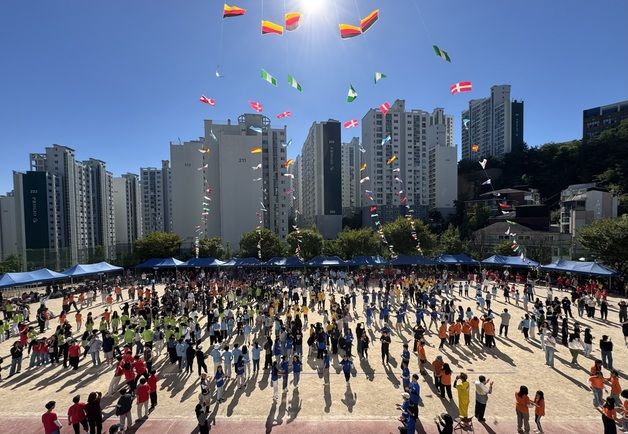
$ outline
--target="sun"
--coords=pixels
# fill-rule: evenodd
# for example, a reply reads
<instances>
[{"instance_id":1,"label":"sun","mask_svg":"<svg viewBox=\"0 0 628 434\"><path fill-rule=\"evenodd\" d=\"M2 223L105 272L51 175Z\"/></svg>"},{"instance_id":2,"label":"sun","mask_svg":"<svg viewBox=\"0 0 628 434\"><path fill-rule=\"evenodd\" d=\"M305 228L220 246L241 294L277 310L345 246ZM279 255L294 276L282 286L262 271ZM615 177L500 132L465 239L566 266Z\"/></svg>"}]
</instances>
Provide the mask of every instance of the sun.
<instances>
[{"instance_id":1,"label":"sun","mask_svg":"<svg viewBox=\"0 0 628 434\"><path fill-rule=\"evenodd\" d=\"M325 0L301 0L300 4L305 14L310 15L314 15L318 13L323 10L324 10L324 6L327 1Z\"/></svg>"}]
</instances>

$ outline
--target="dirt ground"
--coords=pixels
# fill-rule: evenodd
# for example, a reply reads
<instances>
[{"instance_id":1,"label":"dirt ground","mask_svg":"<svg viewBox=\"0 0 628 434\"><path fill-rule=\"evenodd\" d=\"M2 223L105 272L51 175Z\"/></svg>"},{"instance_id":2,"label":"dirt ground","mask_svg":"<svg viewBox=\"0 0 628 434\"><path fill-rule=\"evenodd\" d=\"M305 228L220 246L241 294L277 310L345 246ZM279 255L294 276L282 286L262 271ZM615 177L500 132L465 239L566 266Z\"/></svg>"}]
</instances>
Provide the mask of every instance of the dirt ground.
<instances>
[{"instance_id":1,"label":"dirt ground","mask_svg":"<svg viewBox=\"0 0 628 434\"><path fill-rule=\"evenodd\" d=\"M354 357L355 370L349 384L345 383L337 357L333 359L327 386L315 357L305 362L299 389L290 386L277 403L273 403L268 371L248 379L245 389L238 390L232 380L226 384L226 401L218 406L212 404L216 432L320 432L325 429L341 432L396 432L398 412L394 404L401 402L400 363L403 342L413 342L409 325L401 335L393 334L391 367L383 366L379 353L378 333L372 330L369 334L373 342L368 361ZM438 337L435 333L427 334L427 358L431 361L440 353L456 374L467 372L471 385L479 375L485 375L495 382L487 407L486 424L474 423L476 433L515 433L514 394L521 385L528 385L532 398L536 390L544 390L546 402L545 432L602 432L601 415L592 405L592 395L588 387L588 370L594 361L580 356L578 367L571 366L569 350L559 345L554 369L545 366L539 340L526 342L516 326L524 313L523 306L506 305L500 293L492 306L497 313L508 307L512 317L508 340L497 337L497 349L487 350L478 345L437 351ZM27 369L28 361L25 356L22 372L8 379L9 351L13 338L0 344L0 354L5 357L0 385L0 433L42 432L39 418L46 402L52 399L57 401L57 412L66 426L65 416L73 396L79 393L84 401L91 391L106 391L113 374L112 367L92 367L89 359L82 360L79 371L66 370L59 366ZM159 404L147 420L140 421L134 429L138 432L191 432L195 426L194 410L199 392L198 372L181 375L163 354L156 364L161 380L158 385ZM611 336L614 343L614 367L621 370L628 368L628 357L618 319L617 298L610 297L609 321L577 317L577 309L571 309L583 328L590 327L596 342L592 357L600 357L597 342L603 333ZM444 412L457 415L457 398L454 390L454 400L442 399L434 392L432 376L420 377L422 405L419 409L420 419L419 432L436 432L433 417ZM112 415L116 397L104 397L103 402L109 425L116 417ZM462 305L478 312L474 300L462 297ZM90 309L95 316L103 311L103 304L83 310L84 318ZM418 358L413 354L410 365L411 373L418 373ZM54 312L60 312L60 298L47 302ZM358 298L359 321L364 321L361 298ZM535 293L544 300L546 289L537 287ZM628 388L628 380L622 372L621 387ZM310 322L322 319L316 313L310 313ZM470 413L473 414L474 395L472 386ZM72 432L71 428L64 426L61 433ZM407 316L414 324L414 313ZM37 307L32 305L32 318ZM207 363L211 371L212 363L210 358Z\"/></svg>"}]
</instances>

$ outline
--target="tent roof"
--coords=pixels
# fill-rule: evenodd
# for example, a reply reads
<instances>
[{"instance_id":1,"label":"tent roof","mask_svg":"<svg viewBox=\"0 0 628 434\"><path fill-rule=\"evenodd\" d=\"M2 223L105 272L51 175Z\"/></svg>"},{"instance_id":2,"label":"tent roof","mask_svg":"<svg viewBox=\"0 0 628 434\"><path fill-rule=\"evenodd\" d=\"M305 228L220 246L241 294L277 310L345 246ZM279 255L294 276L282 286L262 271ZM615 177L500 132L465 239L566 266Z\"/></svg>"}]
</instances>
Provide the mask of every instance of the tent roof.
<instances>
[{"instance_id":1,"label":"tent roof","mask_svg":"<svg viewBox=\"0 0 628 434\"><path fill-rule=\"evenodd\" d=\"M225 264L225 262L211 257L204 258L192 258L187 261L180 266L190 268L196 268L196 267L200 268L217 267L221 266Z\"/></svg>"},{"instance_id":2,"label":"tent roof","mask_svg":"<svg viewBox=\"0 0 628 434\"><path fill-rule=\"evenodd\" d=\"M542 269L549 270L569 272L581 274L585 274L603 276L611 276L617 273L616 271L607 267L601 265L595 262L572 261L560 259L549 264L541 266Z\"/></svg>"},{"instance_id":3,"label":"tent roof","mask_svg":"<svg viewBox=\"0 0 628 434\"><path fill-rule=\"evenodd\" d=\"M480 262L484 264L504 266L519 267L527 268L538 267L539 263L535 261L526 258L522 260L520 256L510 256L494 255Z\"/></svg>"},{"instance_id":4,"label":"tent roof","mask_svg":"<svg viewBox=\"0 0 628 434\"><path fill-rule=\"evenodd\" d=\"M29 274L32 280L31 281L32 283L37 282L68 278L64 274L53 271L46 268L39 269L29 272Z\"/></svg>"},{"instance_id":5,"label":"tent roof","mask_svg":"<svg viewBox=\"0 0 628 434\"><path fill-rule=\"evenodd\" d=\"M296 268L304 267L304 264L298 257L292 256L288 257L274 257L267 261L266 261L264 265L273 267L277 267Z\"/></svg>"},{"instance_id":6,"label":"tent roof","mask_svg":"<svg viewBox=\"0 0 628 434\"><path fill-rule=\"evenodd\" d=\"M423 256L417 255L400 255L390 261L389 260L390 265L396 266L407 265L435 265L436 263L430 259Z\"/></svg>"},{"instance_id":7,"label":"tent roof","mask_svg":"<svg viewBox=\"0 0 628 434\"><path fill-rule=\"evenodd\" d=\"M172 257L170 258L153 258L149 259L142 263L136 266L135 268L173 268L178 267L184 264L184 262Z\"/></svg>"},{"instance_id":8,"label":"tent roof","mask_svg":"<svg viewBox=\"0 0 628 434\"><path fill-rule=\"evenodd\" d=\"M153 268L156 264L160 262L162 260L159 258L151 258L139 264L134 268Z\"/></svg>"},{"instance_id":9,"label":"tent roof","mask_svg":"<svg viewBox=\"0 0 628 434\"><path fill-rule=\"evenodd\" d=\"M367 266L384 265L389 264L387 260L380 256L356 256L350 261L352 265L361 266Z\"/></svg>"},{"instance_id":10,"label":"tent roof","mask_svg":"<svg viewBox=\"0 0 628 434\"><path fill-rule=\"evenodd\" d=\"M7 273L3 275L0 279L0 287L7 287L16 286L20 285L27 284L32 280L30 273L26 272L16 272L12 273Z\"/></svg>"},{"instance_id":11,"label":"tent roof","mask_svg":"<svg viewBox=\"0 0 628 434\"><path fill-rule=\"evenodd\" d=\"M345 266L348 264L343 260L336 256L316 256L306 263L309 266L319 267L322 266Z\"/></svg>"},{"instance_id":12,"label":"tent roof","mask_svg":"<svg viewBox=\"0 0 628 434\"><path fill-rule=\"evenodd\" d=\"M435 258L435 261L442 264L446 264L469 265L479 265L480 262L472 258L465 254L456 254L452 255L448 254L444 254Z\"/></svg>"},{"instance_id":13,"label":"tent roof","mask_svg":"<svg viewBox=\"0 0 628 434\"><path fill-rule=\"evenodd\" d=\"M233 258L229 261L223 264L225 266L244 267L254 267L263 265L262 261L258 259L253 257L248 258Z\"/></svg>"},{"instance_id":14,"label":"tent roof","mask_svg":"<svg viewBox=\"0 0 628 434\"><path fill-rule=\"evenodd\" d=\"M110 264L106 262L100 262L93 264L78 264L70 268L63 271L62 274L69 277L76 277L102 273L121 271L124 268L116 266Z\"/></svg>"}]
</instances>

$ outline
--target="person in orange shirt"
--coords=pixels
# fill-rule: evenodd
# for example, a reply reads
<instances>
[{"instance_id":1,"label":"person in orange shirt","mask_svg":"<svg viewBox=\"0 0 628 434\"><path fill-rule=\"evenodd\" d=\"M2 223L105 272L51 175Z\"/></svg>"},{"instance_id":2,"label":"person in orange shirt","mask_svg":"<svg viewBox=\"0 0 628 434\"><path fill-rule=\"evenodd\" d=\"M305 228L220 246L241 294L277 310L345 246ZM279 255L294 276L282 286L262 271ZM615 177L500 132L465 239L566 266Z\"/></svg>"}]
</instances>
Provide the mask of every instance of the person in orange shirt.
<instances>
[{"instance_id":1,"label":"person in orange shirt","mask_svg":"<svg viewBox=\"0 0 628 434\"><path fill-rule=\"evenodd\" d=\"M447 339L447 326L445 321L442 321L438 331L438 335L441 341L440 346L439 344L439 349L443 348Z\"/></svg>"},{"instance_id":2,"label":"person in orange shirt","mask_svg":"<svg viewBox=\"0 0 628 434\"><path fill-rule=\"evenodd\" d=\"M480 320L476 317L478 316L474 316L469 322L471 326L472 330L472 338L473 338L479 341L480 339Z\"/></svg>"},{"instance_id":3,"label":"person in orange shirt","mask_svg":"<svg viewBox=\"0 0 628 434\"><path fill-rule=\"evenodd\" d=\"M448 328L448 344L449 346L453 346L455 345L456 325L455 323L451 322Z\"/></svg>"},{"instance_id":4,"label":"person in orange shirt","mask_svg":"<svg viewBox=\"0 0 628 434\"><path fill-rule=\"evenodd\" d=\"M517 427L518 433L530 433L529 418L529 407L533 405L530 400L528 396L528 387L521 385L519 392L515 392L516 407L517 423Z\"/></svg>"},{"instance_id":5,"label":"person in orange shirt","mask_svg":"<svg viewBox=\"0 0 628 434\"><path fill-rule=\"evenodd\" d=\"M445 399L445 392L447 392L447 395L450 400L453 399L451 386L452 382L452 371L448 363L444 363L441 373L440 390L440 397Z\"/></svg>"},{"instance_id":6,"label":"person in orange shirt","mask_svg":"<svg viewBox=\"0 0 628 434\"><path fill-rule=\"evenodd\" d=\"M440 387L442 371L444 364L442 358L442 356L438 355L434 361L432 362L432 366L434 377L434 383L436 388L439 389Z\"/></svg>"},{"instance_id":7,"label":"person in orange shirt","mask_svg":"<svg viewBox=\"0 0 628 434\"><path fill-rule=\"evenodd\" d=\"M111 314L111 312L107 309L106 308L102 315L103 320L104 319L108 326L109 326L110 322Z\"/></svg>"},{"instance_id":8,"label":"person in orange shirt","mask_svg":"<svg viewBox=\"0 0 628 434\"><path fill-rule=\"evenodd\" d=\"M111 307L113 303L113 298L111 293L110 293L106 296L106 300L107 305Z\"/></svg>"},{"instance_id":9,"label":"person in orange shirt","mask_svg":"<svg viewBox=\"0 0 628 434\"><path fill-rule=\"evenodd\" d=\"M545 409L544 394L542 390L538 390L535 395L534 401L535 411L535 423L537 427L538 433L542 433L544 432L541 425L541 419L545 414Z\"/></svg>"},{"instance_id":10,"label":"person in orange shirt","mask_svg":"<svg viewBox=\"0 0 628 434\"><path fill-rule=\"evenodd\" d=\"M116 295L116 302L123 301L122 290L122 288L118 285L117 285L114 290Z\"/></svg>"},{"instance_id":11,"label":"person in orange shirt","mask_svg":"<svg viewBox=\"0 0 628 434\"><path fill-rule=\"evenodd\" d=\"M495 327L491 319L487 319L484 323L483 327L484 329L485 340L486 344L485 345L489 348L491 348L495 346Z\"/></svg>"},{"instance_id":12,"label":"person in orange shirt","mask_svg":"<svg viewBox=\"0 0 628 434\"><path fill-rule=\"evenodd\" d=\"M418 353L420 372L423 375L427 375L427 371L425 370L424 366L427 362L427 360L425 350L425 343L422 339L417 342L417 346L416 350Z\"/></svg>"},{"instance_id":13,"label":"person in orange shirt","mask_svg":"<svg viewBox=\"0 0 628 434\"><path fill-rule=\"evenodd\" d=\"M460 320L454 324L454 336L455 336L454 340L454 344L457 345L460 343L460 337L462 330L462 326L463 322L464 321Z\"/></svg>"},{"instance_id":14,"label":"person in orange shirt","mask_svg":"<svg viewBox=\"0 0 628 434\"><path fill-rule=\"evenodd\" d=\"M82 324L82 315L80 310L76 312L75 316L75 320L77 329L76 330L77 332L81 330Z\"/></svg>"},{"instance_id":15,"label":"person in orange shirt","mask_svg":"<svg viewBox=\"0 0 628 434\"><path fill-rule=\"evenodd\" d=\"M619 381L619 375L617 370L611 370L611 376L607 379L610 383L611 387L610 396L615 399L615 403L620 406L621 402L620 395L622 391Z\"/></svg>"},{"instance_id":16,"label":"person in orange shirt","mask_svg":"<svg viewBox=\"0 0 628 434\"><path fill-rule=\"evenodd\" d=\"M599 372L594 376L590 376L589 381L593 395L593 404L595 408L602 406L603 402L604 378L601 372Z\"/></svg>"},{"instance_id":17,"label":"person in orange shirt","mask_svg":"<svg viewBox=\"0 0 628 434\"><path fill-rule=\"evenodd\" d=\"M472 328L471 324L469 319L469 321L465 321L462 326L462 332L464 336L464 340L465 346L467 346L471 345L471 338Z\"/></svg>"},{"instance_id":18,"label":"person in orange shirt","mask_svg":"<svg viewBox=\"0 0 628 434\"><path fill-rule=\"evenodd\" d=\"M613 397L608 396L602 410L602 417L604 429L604 434L617 434L616 421L616 414L615 405L616 403Z\"/></svg>"}]
</instances>

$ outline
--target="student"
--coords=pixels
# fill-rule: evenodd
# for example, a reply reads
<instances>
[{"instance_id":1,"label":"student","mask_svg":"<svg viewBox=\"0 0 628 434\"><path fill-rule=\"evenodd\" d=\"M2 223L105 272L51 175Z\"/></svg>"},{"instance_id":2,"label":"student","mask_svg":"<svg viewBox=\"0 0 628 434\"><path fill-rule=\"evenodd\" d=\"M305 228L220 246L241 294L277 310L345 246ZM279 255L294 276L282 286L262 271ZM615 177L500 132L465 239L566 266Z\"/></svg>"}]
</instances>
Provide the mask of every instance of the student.
<instances>
[{"instance_id":1,"label":"student","mask_svg":"<svg viewBox=\"0 0 628 434\"><path fill-rule=\"evenodd\" d=\"M279 369L278 371L277 361L273 361L272 363L271 370L271 380L273 388L273 400L276 401L278 400L278 387Z\"/></svg>"},{"instance_id":2,"label":"student","mask_svg":"<svg viewBox=\"0 0 628 434\"><path fill-rule=\"evenodd\" d=\"M621 397L624 398L623 407L623 430L624 432L628 432L628 389L624 389L621 393Z\"/></svg>"},{"instance_id":3,"label":"student","mask_svg":"<svg viewBox=\"0 0 628 434\"><path fill-rule=\"evenodd\" d=\"M615 401L612 397L607 397L602 409L602 418L604 430L604 434L617 434L616 422L616 418Z\"/></svg>"},{"instance_id":4,"label":"student","mask_svg":"<svg viewBox=\"0 0 628 434\"><path fill-rule=\"evenodd\" d=\"M80 395L73 396L73 405L69 407L68 412L68 424L72 426L74 430L75 434L80 434L80 426L82 425L85 431L88 431L88 423L86 419L86 414L85 410L86 404L80 401Z\"/></svg>"},{"instance_id":5,"label":"student","mask_svg":"<svg viewBox=\"0 0 628 434\"><path fill-rule=\"evenodd\" d=\"M470 397L469 396L469 392L470 386L465 373L461 373L460 375L456 376L454 383L454 388L456 388L458 395L458 400L459 414L463 422L468 421L468 409ZM457 383L460 379L460 384Z\"/></svg>"},{"instance_id":6,"label":"student","mask_svg":"<svg viewBox=\"0 0 628 434\"><path fill-rule=\"evenodd\" d=\"M453 434L453 418L447 414L443 414L438 416L435 420L438 431L439 434Z\"/></svg>"},{"instance_id":7,"label":"student","mask_svg":"<svg viewBox=\"0 0 628 434\"><path fill-rule=\"evenodd\" d=\"M539 391L536 392L534 400L535 412L535 423L537 427L537 432L542 434L544 432L541 425L541 419L545 414L545 408L544 395L543 391Z\"/></svg>"},{"instance_id":8,"label":"student","mask_svg":"<svg viewBox=\"0 0 628 434\"><path fill-rule=\"evenodd\" d=\"M57 414L53 411L55 407L56 403L55 401L49 401L45 406L47 411L43 414L41 418L45 434L60 434L60 430L62 425L58 419Z\"/></svg>"},{"instance_id":9,"label":"student","mask_svg":"<svg viewBox=\"0 0 628 434\"><path fill-rule=\"evenodd\" d=\"M445 392L447 392L447 395L450 400L453 399L452 392L451 381L452 371L448 363L444 363L443 366L440 378L440 397L445 399Z\"/></svg>"},{"instance_id":10,"label":"student","mask_svg":"<svg viewBox=\"0 0 628 434\"><path fill-rule=\"evenodd\" d=\"M195 410L199 430L199 434L209 434L209 419L208 421L209 408L208 406L203 404L204 403L200 403L196 405Z\"/></svg>"},{"instance_id":11,"label":"student","mask_svg":"<svg viewBox=\"0 0 628 434\"><path fill-rule=\"evenodd\" d=\"M224 390L225 378L222 367L221 365L218 365L216 372L214 377L216 385L216 399L217 403L224 402L223 396Z\"/></svg>"},{"instance_id":12,"label":"student","mask_svg":"<svg viewBox=\"0 0 628 434\"><path fill-rule=\"evenodd\" d=\"M302 369L302 364L298 356L294 356L292 366L293 364L293 384L295 389L299 387L298 386Z\"/></svg>"},{"instance_id":13,"label":"student","mask_svg":"<svg viewBox=\"0 0 628 434\"><path fill-rule=\"evenodd\" d=\"M590 385L593 395L593 403L594 407L598 408L598 407L602 406L603 402L604 378L601 372L597 372L596 375L590 377L589 380Z\"/></svg>"},{"instance_id":14,"label":"student","mask_svg":"<svg viewBox=\"0 0 628 434\"><path fill-rule=\"evenodd\" d=\"M352 366L353 364L346 354L343 356L343 360L339 363L342 365L342 369L347 385L349 384Z\"/></svg>"},{"instance_id":15,"label":"student","mask_svg":"<svg viewBox=\"0 0 628 434\"><path fill-rule=\"evenodd\" d=\"M120 397L118 401L115 408L115 413L120 419L120 424L123 430L128 429L133 425L131 412L133 397L129 391L128 387L123 387L120 391Z\"/></svg>"},{"instance_id":16,"label":"student","mask_svg":"<svg viewBox=\"0 0 628 434\"><path fill-rule=\"evenodd\" d=\"M142 377L140 380L136 390L137 404L137 420L141 419L144 417L148 417L148 404L150 392L150 387L147 383L146 378Z\"/></svg>"},{"instance_id":17,"label":"student","mask_svg":"<svg viewBox=\"0 0 628 434\"><path fill-rule=\"evenodd\" d=\"M412 374L412 381L409 387L409 397L411 406L419 408L418 407L420 400L420 386L418 383L419 376L416 374Z\"/></svg>"},{"instance_id":18,"label":"student","mask_svg":"<svg viewBox=\"0 0 628 434\"><path fill-rule=\"evenodd\" d=\"M621 402L620 395L622 390L619 381L619 374L617 370L612 370L611 375L607 380L610 382L611 386L610 396L614 399L617 406L621 406Z\"/></svg>"},{"instance_id":19,"label":"student","mask_svg":"<svg viewBox=\"0 0 628 434\"><path fill-rule=\"evenodd\" d=\"M147 383L149 387L150 405L149 411L153 409L157 406L158 402L157 389L157 383L159 378L155 370L151 370L148 378Z\"/></svg>"},{"instance_id":20,"label":"student","mask_svg":"<svg viewBox=\"0 0 628 434\"><path fill-rule=\"evenodd\" d=\"M100 405L102 394L99 392L91 392L88 396L87 403L85 409L86 415L86 419L89 426L89 434L101 434L102 430L102 424L103 420L102 415L102 410Z\"/></svg>"},{"instance_id":21,"label":"student","mask_svg":"<svg viewBox=\"0 0 628 434\"><path fill-rule=\"evenodd\" d=\"M404 360L401 365L402 370L402 374L401 375L403 391L406 392L409 390L410 380L410 372L408 367L408 363Z\"/></svg>"},{"instance_id":22,"label":"student","mask_svg":"<svg viewBox=\"0 0 628 434\"><path fill-rule=\"evenodd\" d=\"M528 387L521 385L519 391L515 393L516 407L517 425L517 429L519 433L526 432L524 433L529 433L530 429L529 422L529 408L532 404L528 396Z\"/></svg>"}]
</instances>

